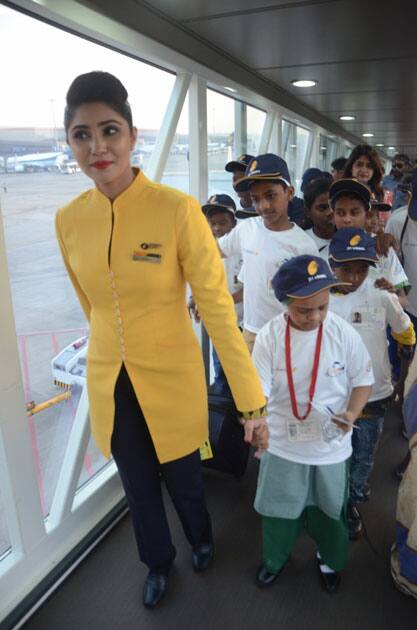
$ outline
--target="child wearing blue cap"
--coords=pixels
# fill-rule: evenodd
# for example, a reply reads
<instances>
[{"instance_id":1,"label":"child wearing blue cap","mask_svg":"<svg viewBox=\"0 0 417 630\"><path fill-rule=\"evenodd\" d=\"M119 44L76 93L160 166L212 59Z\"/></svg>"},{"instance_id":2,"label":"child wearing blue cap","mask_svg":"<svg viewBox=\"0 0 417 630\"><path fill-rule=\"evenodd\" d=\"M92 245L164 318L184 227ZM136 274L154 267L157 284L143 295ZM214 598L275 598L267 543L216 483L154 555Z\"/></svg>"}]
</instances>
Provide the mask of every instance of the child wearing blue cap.
<instances>
[{"instance_id":1,"label":"child wearing blue cap","mask_svg":"<svg viewBox=\"0 0 417 630\"><path fill-rule=\"evenodd\" d=\"M326 261L328 254L328 246L335 231L334 214L329 202L329 192L331 183L328 179L322 177L307 184L304 190L305 218L304 228L306 232L315 242L318 248L319 253Z\"/></svg>"},{"instance_id":2,"label":"child wearing blue cap","mask_svg":"<svg viewBox=\"0 0 417 630\"><path fill-rule=\"evenodd\" d=\"M366 230L368 217L372 210L372 197L371 190L364 184L353 178L342 178L333 183L329 191L330 199L330 204L334 212L335 229L347 227L357 228ZM369 276L382 287L391 285L401 298L405 298L404 289L408 289L410 285L406 274L392 246L391 245L383 255L377 251L377 260L375 264L370 270ZM382 240L389 242L390 236L381 234ZM377 241L375 243L378 249Z\"/></svg>"},{"instance_id":3,"label":"child wearing blue cap","mask_svg":"<svg viewBox=\"0 0 417 630\"><path fill-rule=\"evenodd\" d=\"M225 166L225 171L232 173L232 181L233 185L240 179L244 177L246 169L248 165L254 157L254 156L247 154L242 154L234 160L229 161ZM238 192L241 209L236 210L235 216L239 219L244 219L257 216L257 214L253 206L249 191Z\"/></svg>"},{"instance_id":4,"label":"child wearing blue cap","mask_svg":"<svg viewBox=\"0 0 417 630\"><path fill-rule=\"evenodd\" d=\"M363 230L350 227L339 229L331 241L329 249L329 263L340 282L349 283L340 286L337 293L332 294L330 300L330 310L349 322L359 333L368 350L372 360L375 382L368 403L357 422L360 431L355 432L352 438L353 451L350 466L350 484L348 510L349 535L352 540L359 538L363 529L361 517L356 505L367 500L369 495L369 476L373 466L373 462L378 440L382 432L385 411L393 393L390 364L387 346L386 329L389 324L394 339L398 342L401 359L401 372L395 390L403 390L415 340L414 329L409 317L404 311L396 295L375 287L373 281L368 277L369 269L378 262L374 239Z\"/></svg>"},{"instance_id":5,"label":"child wearing blue cap","mask_svg":"<svg viewBox=\"0 0 417 630\"><path fill-rule=\"evenodd\" d=\"M246 169L245 176L235 183L236 192L248 190L259 216L240 222L233 231L219 239L218 243L223 256L241 255L243 259L244 279L244 337L251 351L256 335L263 325L284 309L275 298L271 282L277 270L284 261L301 254L317 254L318 250L312 239L300 228L288 220L288 205L293 196L294 191L291 185L287 164L282 158L272 154L264 154L253 159Z\"/></svg>"},{"instance_id":6,"label":"child wearing blue cap","mask_svg":"<svg viewBox=\"0 0 417 630\"><path fill-rule=\"evenodd\" d=\"M237 223L235 216L236 212L236 206L234 201L228 194L215 194L208 199L207 203L202 206L202 211L206 217L215 238L219 238L233 230ZM223 259L228 287L234 301L238 325L241 326L243 318L243 284L238 280L242 265L242 257L238 255ZM215 375L214 386L214 391L219 395L227 397L232 397L230 389L227 380L215 349L213 347L213 363ZM188 307L194 318L198 323L200 320L198 309L194 301L193 296L189 296Z\"/></svg>"},{"instance_id":7,"label":"child wearing blue cap","mask_svg":"<svg viewBox=\"0 0 417 630\"><path fill-rule=\"evenodd\" d=\"M267 400L267 414L270 437L267 451L262 455L254 508L262 517L263 539L263 563L257 574L257 584L262 587L273 583L287 561L303 525L318 545L317 561L321 583L327 592L336 592L340 582L339 571L343 569L347 558L348 538L346 518L347 480L347 463L350 456L352 427L368 399L374 379L369 355L358 333L338 315L328 311L330 288L339 284L326 262L318 256L301 255L283 264L273 279L273 287L277 300L287 303L288 311L275 317L262 328L256 339L253 357Z\"/></svg>"}]
</instances>

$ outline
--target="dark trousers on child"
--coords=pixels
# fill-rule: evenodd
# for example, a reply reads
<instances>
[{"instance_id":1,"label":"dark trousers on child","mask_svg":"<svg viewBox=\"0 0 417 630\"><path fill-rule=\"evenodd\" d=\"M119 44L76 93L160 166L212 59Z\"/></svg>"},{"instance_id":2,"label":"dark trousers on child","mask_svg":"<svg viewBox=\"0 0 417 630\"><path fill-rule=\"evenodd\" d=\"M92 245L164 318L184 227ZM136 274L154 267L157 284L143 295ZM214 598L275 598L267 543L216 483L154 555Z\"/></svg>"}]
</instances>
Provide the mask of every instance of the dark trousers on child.
<instances>
[{"instance_id":1,"label":"dark trousers on child","mask_svg":"<svg viewBox=\"0 0 417 630\"><path fill-rule=\"evenodd\" d=\"M164 464L160 464L143 414L127 372L123 364L116 383L114 396L115 402L115 420L111 443L111 450L119 472L129 505L140 558L151 570L168 570L177 553L172 541L163 501L161 483L163 479L174 505L190 545L194 548L212 539L211 522L206 505L199 450L180 458Z\"/></svg>"},{"instance_id":2,"label":"dark trousers on child","mask_svg":"<svg viewBox=\"0 0 417 630\"><path fill-rule=\"evenodd\" d=\"M352 455L350 461L349 501L354 504L367 501L370 493L369 484L369 478L373 468L375 455L380 437L383 430L384 416L386 408L391 399L387 398L380 401L375 401L368 403L363 411L363 416L358 419L354 425L359 429L352 432Z\"/></svg>"}]
</instances>

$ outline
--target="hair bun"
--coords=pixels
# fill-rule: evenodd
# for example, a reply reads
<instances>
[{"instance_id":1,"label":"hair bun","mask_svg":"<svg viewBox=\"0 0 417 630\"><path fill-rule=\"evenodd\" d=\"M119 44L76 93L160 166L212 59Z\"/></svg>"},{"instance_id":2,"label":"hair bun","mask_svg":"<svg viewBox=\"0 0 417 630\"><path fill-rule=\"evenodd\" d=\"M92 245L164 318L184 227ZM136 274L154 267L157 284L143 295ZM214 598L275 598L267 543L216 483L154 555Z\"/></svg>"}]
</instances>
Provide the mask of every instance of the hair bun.
<instances>
[{"instance_id":1,"label":"hair bun","mask_svg":"<svg viewBox=\"0 0 417 630\"><path fill-rule=\"evenodd\" d=\"M66 96L66 102L69 107L73 107L86 102L101 102L116 103L123 105L127 100L129 94L119 79L113 75L109 73L101 71L94 71L77 76L71 84Z\"/></svg>"}]
</instances>

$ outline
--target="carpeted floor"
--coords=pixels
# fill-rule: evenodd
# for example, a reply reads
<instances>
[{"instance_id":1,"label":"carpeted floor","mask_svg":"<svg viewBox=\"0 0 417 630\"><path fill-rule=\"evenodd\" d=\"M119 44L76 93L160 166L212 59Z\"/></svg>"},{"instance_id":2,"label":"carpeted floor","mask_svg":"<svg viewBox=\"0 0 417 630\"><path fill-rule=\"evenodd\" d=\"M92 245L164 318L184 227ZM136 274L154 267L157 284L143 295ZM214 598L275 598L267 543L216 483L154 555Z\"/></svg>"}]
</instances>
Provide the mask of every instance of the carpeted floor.
<instances>
[{"instance_id":1,"label":"carpeted floor","mask_svg":"<svg viewBox=\"0 0 417 630\"><path fill-rule=\"evenodd\" d=\"M246 477L240 481L213 473L206 473L207 496L214 523L216 543L216 560L206 574L196 575L191 568L190 551L173 510L169 505L170 520L177 549L177 559L170 578L170 590L162 606L152 611L145 610L141 603L141 588L147 569L138 562L129 516L123 520L25 625L26 630L175 630L179 629L218 630L284 628L288 630L348 630L415 629L417 625L417 601L396 591L390 576L389 552L394 536L396 495L398 483L393 476L393 470L406 453L407 445L400 433L398 420L392 412L387 418L372 480L372 498L362 511L373 550L365 537L351 545L349 564L343 575L341 589L337 595L331 596L321 590L314 561L314 545L307 536L302 535L288 565L273 586L266 590L259 590L254 583L254 577L261 558L261 536L259 519L252 508L258 463L252 459Z\"/></svg>"}]
</instances>

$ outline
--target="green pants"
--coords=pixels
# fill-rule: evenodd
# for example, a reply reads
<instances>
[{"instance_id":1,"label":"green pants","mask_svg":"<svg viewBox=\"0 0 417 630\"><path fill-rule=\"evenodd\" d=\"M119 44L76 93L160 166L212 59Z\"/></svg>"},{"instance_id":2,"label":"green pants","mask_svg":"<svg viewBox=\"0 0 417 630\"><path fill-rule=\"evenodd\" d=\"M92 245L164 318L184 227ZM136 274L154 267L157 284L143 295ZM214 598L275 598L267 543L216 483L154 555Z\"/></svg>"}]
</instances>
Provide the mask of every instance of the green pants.
<instances>
[{"instance_id":1,"label":"green pants","mask_svg":"<svg viewBox=\"0 0 417 630\"><path fill-rule=\"evenodd\" d=\"M344 508L339 520L332 519L315 506L308 506L297 519L287 519L262 516L263 536L263 547L264 563L269 572L277 574L284 565L288 559L302 528L305 526L308 532L317 544L322 559L329 567L336 571L343 569L346 565L348 545L348 534L346 518L346 509Z\"/></svg>"}]
</instances>

